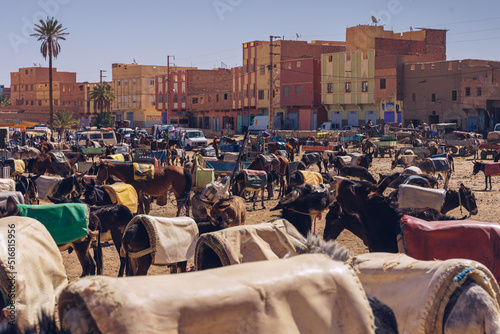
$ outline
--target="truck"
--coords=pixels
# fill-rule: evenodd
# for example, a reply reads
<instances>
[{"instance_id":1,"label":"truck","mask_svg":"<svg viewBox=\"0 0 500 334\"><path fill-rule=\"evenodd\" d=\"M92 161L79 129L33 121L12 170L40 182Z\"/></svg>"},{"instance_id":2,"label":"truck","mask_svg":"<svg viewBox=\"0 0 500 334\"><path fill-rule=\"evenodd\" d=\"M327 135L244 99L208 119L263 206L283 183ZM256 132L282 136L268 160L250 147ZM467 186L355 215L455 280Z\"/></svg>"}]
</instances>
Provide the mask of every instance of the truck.
<instances>
[{"instance_id":1,"label":"truck","mask_svg":"<svg viewBox=\"0 0 500 334\"><path fill-rule=\"evenodd\" d=\"M270 129L269 126L269 116L255 116L252 121L249 127L248 126L248 131L250 131L250 133L255 133L260 131L273 130L271 129L279 130L281 127L281 121L280 117L276 116L273 117L273 125Z\"/></svg>"},{"instance_id":2,"label":"truck","mask_svg":"<svg viewBox=\"0 0 500 334\"><path fill-rule=\"evenodd\" d=\"M318 131L325 131L334 130L338 130L340 129L340 125L336 123L330 122L324 122L318 129Z\"/></svg>"},{"instance_id":3,"label":"truck","mask_svg":"<svg viewBox=\"0 0 500 334\"><path fill-rule=\"evenodd\" d=\"M193 129L177 128L173 135L173 139L178 139L181 146L187 150L191 150L192 148L199 147L205 147L208 142L203 133L200 129Z\"/></svg>"}]
</instances>

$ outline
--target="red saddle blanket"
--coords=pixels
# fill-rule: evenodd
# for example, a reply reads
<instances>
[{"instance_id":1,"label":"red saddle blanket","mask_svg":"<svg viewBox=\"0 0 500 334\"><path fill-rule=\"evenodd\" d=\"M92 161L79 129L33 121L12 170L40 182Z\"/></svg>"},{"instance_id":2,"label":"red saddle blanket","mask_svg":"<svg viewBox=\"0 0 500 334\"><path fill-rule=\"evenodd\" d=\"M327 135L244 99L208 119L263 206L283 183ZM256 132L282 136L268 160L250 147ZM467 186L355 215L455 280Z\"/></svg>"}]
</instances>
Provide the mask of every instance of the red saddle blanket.
<instances>
[{"instance_id":1,"label":"red saddle blanket","mask_svg":"<svg viewBox=\"0 0 500 334\"><path fill-rule=\"evenodd\" d=\"M496 223L469 221L437 221L429 222L405 215L401 220L401 233L398 242L399 251L419 260L446 260L456 258L468 259L480 262L488 268L492 273L497 281L500 281L500 225Z\"/></svg>"},{"instance_id":2,"label":"red saddle blanket","mask_svg":"<svg viewBox=\"0 0 500 334\"><path fill-rule=\"evenodd\" d=\"M485 175L490 176L500 176L500 163L488 162L490 163L485 163L485 169L484 171Z\"/></svg>"}]
</instances>

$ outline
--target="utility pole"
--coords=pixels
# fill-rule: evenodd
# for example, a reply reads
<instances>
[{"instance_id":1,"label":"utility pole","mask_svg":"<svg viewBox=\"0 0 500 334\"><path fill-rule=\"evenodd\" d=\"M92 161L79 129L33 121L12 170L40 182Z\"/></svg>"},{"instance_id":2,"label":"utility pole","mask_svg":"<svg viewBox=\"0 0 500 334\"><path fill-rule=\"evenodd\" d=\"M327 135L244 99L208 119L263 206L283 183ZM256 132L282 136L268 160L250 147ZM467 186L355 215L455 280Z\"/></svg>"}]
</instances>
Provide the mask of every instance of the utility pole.
<instances>
[{"instance_id":1,"label":"utility pole","mask_svg":"<svg viewBox=\"0 0 500 334\"><path fill-rule=\"evenodd\" d=\"M103 80L102 81L103 77L107 77L105 76L103 76L103 72L108 72L105 70L100 70L100 84L101 82L102 84Z\"/></svg>"},{"instance_id":2,"label":"utility pole","mask_svg":"<svg viewBox=\"0 0 500 334\"><path fill-rule=\"evenodd\" d=\"M273 121L273 97L274 93L273 80L273 56L275 55L279 55L279 53L273 53L273 47L276 46L280 46L278 45L273 45L273 39L278 39L282 37L278 36L272 36L271 34L270 39L270 50L269 54L270 58L269 73L269 112L268 110L269 121L268 128L272 130L274 126Z\"/></svg>"},{"instance_id":3,"label":"utility pole","mask_svg":"<svg viewBox=\"0 0 500 334\"><path fill-rule=\"evenodd\" d=\"M175 61L175 56L171 55L167 55L167 93L166 95L167 101L163 101L167 103L167 124L169 124L170 113L171 107L170 88L170 60L171 56Z\"/></svg>"}]
</instances>

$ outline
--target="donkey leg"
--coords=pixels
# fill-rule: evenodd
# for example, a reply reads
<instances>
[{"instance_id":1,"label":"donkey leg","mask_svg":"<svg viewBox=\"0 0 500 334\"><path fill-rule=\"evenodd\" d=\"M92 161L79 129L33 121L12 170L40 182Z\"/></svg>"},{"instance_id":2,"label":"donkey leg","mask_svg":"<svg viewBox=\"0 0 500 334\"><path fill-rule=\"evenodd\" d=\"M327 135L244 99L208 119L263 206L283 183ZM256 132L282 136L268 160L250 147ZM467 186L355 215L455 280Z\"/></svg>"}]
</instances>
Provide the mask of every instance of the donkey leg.
<instances>
[{"instance_id":1,"label":"donkey leg","mask_svg":"<svg viewBox=\"0 0 500 334\"><path fill-rule=\"evenodd\" d=\"M89 275L96 275L96 264L94 260L90 254L90 239L86 239L85 241L81 242L73 242L72 245L82 267L82 273L81 277Z\"/></svg>"},{"instance_id":2,"label":"donkey leg","mask_svg":"<svg viewBox=\"0 0 500 334\"><path fill-rule=\"evenodd\" d=\"M131 272L126 274L128 275L126 276L131 276L146 275L152 263L152 258L151 254L148 254L144 256L139 258L128 258L130 265Z\"/></svg>"}]
</instances>

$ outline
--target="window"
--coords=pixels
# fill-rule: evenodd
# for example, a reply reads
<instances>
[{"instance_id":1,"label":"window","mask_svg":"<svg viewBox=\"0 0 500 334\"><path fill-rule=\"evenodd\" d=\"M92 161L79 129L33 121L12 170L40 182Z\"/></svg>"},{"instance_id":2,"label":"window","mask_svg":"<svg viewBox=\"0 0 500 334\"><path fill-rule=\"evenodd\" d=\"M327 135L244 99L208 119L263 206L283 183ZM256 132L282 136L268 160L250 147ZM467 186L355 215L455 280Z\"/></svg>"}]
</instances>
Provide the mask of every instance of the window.
<instances>
[{"instance_id":1,"label":"window","mask_svg":"<svg viewBox=\"0 0 500 334\"><path fill-rule=\"evenodd\" d=\"M415 64L411 64L410 66L410 70L413 71L415 70Z\"/></svg>"},{"instance_id":2,"label":"window","mask_svg":"<svg viewBox=\"0 0 500 334\"><path fill-rule=\"evenodd\" d=\"M457 92L458 91L454 90L452 92L452 101L456 101L457 99Z\"/></svg>"},{"instance_id":3,"label":"window","mask_svg":"<svg viewBox=\"0 0 500 334\"><path fill-rule=\"evenodd\" d=\"M423 70L425 69L425 64L422 63L420 69Z\"/></svg>"},{"instance_id":4,"label":"window","mask_svg":"<svg viewBox=\"0 0 500 334\"><path fill-rule=\"evenodd\" d=\"M289 96L289 86L283 86L283 96L284 98L288 98Z\"/></svg>"},{"instance_id":5,"label":"window","mask_svg":"<svg viewBox=\"0 0 500 334\"><path fill-rule=\"evenodd\" d=\"M328 57L328 62L333 62L333 57L334 56L330 55Z\"/></svg>"},{"instance_id":6,"label":"window","mask_svg":"<svg viewBox=\"0 0 500 334\"><path fill-rule=\"evenodd\" d=\"M133 79L132 82L133 85L136 85L136 79Z\"/></svg>"},{"instance_id":7,"label":"window","mask_svg":"<svg viewBox=\"0 0 500 334\"><path fill-rule=\"evenodd\" d=\"M31 92L32 91L34 90L34 86L32 84L30 88L31 88Z\"/></svg>"},{"instance_id":8,"label":"window","mask_svg":"<svg viewBox=\"0 0 500 334\"><path fill-rule=\"evenodd\" d=\"M466 87L465 90L465 96L470 96L471 95L471 91L470 87Z\"/></svg>"},{"instance_id":9,"label":"window","mask_svg":"<svg viewBox=\"0 0 500 334\"><path fill-rule=\"evenodd\" d=\"M477 87L476 90L476 96L482 96L482 89L481 87Z\"/></svg>"},{"instance_id":10,"label":"window","mask_svg":"<svg viewBox=\"0 0 500 334\"><path fill-rule=\"evenodd\" d=\"M263 66L260 66L260 75L265 75L265 66L261 65Z\"/></svg>"},{"instance_id":11,"label":"window","mask_svg":"<svg viewBox=\"0 0 500 334\"><path fill-rule=\"evenodd\" d=\"M436 95L434 92L431 96L431 98L432 102L436 102Z\"/></svg>"},{"instance_id":12,"label":"window","mask_svg":"<svg viewBox=\"0 0 500 334\"><path fill-rule=\"evenodd\" d=\"M181 75L181 79L183 82L186 81L186 76L187 75L183 74Z\"/></svg>"},{"instance_id":13,"label":"window","mask_svg":"<svg viewBox=\"0 0 500 334\"><path fill-rule=\"evenodd\" d=\"M34 105L34 101L32 99L31 104L32 105Z\"/></svg>"},{"instance_id":14,"label":"window","mask_svg":"<svg viewBox=\"0 0 500 334\"><path fill-rule=\"evenodd\" d=\"M216 102L219 102L219 96L220 95L216 94Z\"/></svg>"},{"instance_id":15,"label":"window","mask_svg":"<svg viewBox=\"0 0 500 334\"><path fill-rule=\"evenodd\" d=\"M416 102L416 93L412 93L412 102Z\"/></svg>"},{"instance_id":16,"label":"window","mask_svg":"<svg viewBox=\"0 0 500 334\"><path fill-rule=\"evenodd\" d=\"M243 73L244 71L246 74L247 70L247 65L244 65L243 69Z\"/></svg>"},{"instance_id":17,"label":"window","mask_svg":"<svg viewBox=\"0 0 500 334\"><path fill-rule=\"evenodd\" d=\"M295 94L300 94L301 92L301 87L300 85L296 85L295 88Z\"/></svg>"},{"instance_id":18,"label":"window","mask_svg":"<svg viewBox=\"0 0 500 334\"><path fill-rule=\"evenodd\" d=\"M333 83L327 83L327 93L333 93Z\"/></svg>"},{"instance_id":19,"label":"window","mask_svg":"<svg viewBox=\"0 0 500 334\"><path fill-rule=\"evenodd\" d=\"M137 98L134 94L134 96L132 96L132 102L135 103L137 102Z\"/></svg>"},{"instance_id":20,"label":"window","mask_svg":"<svg viewBox=\"0 0 500 334\"><path fill-rule=\"evenodd\" d=\"M228 93L225 93L224 96L224 100L228 100Z\"/></svg>"},{"instance_id":21,"label":"window","mask_svg":"<svg viewBox=\"0 0 500 334\"><path fill-rule=\"evenodd\" d=\"M386 89L386 79L384 78L382 79L380 79L380 89Z\"/></svg>"},{"instance_id":22,"label":"window","mask_svg":"<svg viewBox=\"0 0 500 334\"><path fill-rule=\"evenodd\" d=\"M263 100L264 98L264 90L259 90L258 93L258 98L259 100Z\"/></svg>"},{"instance_id":23,"label":"window","mask_svg":"<svg viewBox=\"0 0 500 334\"><path fill-rule=\"evenodd\" d=\"M238 99L241 100L242 96L241 92L239 92L238 95Z\"/></svg>"},{"instance_id":24,"label":"window","mask_svg":"<svg viewBox=\"0 0 500 334\"><path fill-rule=\"evenodd\" d=\"M25 74L28 74L28 70L25 70Z\"/></svg>"},{"instance_id":25,"label":"window","mask_svg":"<svg viewBox=\"0 0 500 334\"><path fill-rule=\"evenodd\" d=\"M435 65L433 62L431 65L431 69L432 71L435 67Z\"/></svg>"},{"instance_id":26,"label":"window","mask_svg":"<svg viewBox=\"0 0 500 334\"><path fill-rule=\"evenodd\" d=\"M173 101L175 103L179 102L178 101L178 95L176 94L174 94Z\"/></svg>"},{"instance_id":27,"label":"window","mask_svg":"<svg viewBox=\"0 0 500 334\"><path fill-rule=\"evenodd\" d=\"M124 85L128 85L128 80L124 80Z\"/></svg>"},{"instance_id":28,"label":"window","mask_svg":"<svg viewBox=\"0 0 500 334\"><path fill-rule=\"evenodd\" d=\"M255 97L254 91L252 88L250 91L250 97L253 98Z\"/></svg>"},{"instance_id":29,"label":"window","mask_svg":"<svg viewBox=\"0 0 500 334\"><path fill-rule=\"evenodd\" d=\"M158 95L158 103L163 102L163 95Z\"/></svg>"},{"instance_id":30,"label":"window","mask_svg":"<svg viewBox=\"0 0 500 334\"><path fill-rule=\"evenodd\" d=\"M368 59L368 55L367 51L362 51L362 59Z\"/></svg>"},{"instance_id":31,"label":"window","mask_svg":"<svg viewBox=\"0 0 500 334\"><path fill-rule=\"evenodd\" d=\"M247 98L248 96L248 92L245 88L244 93L244 98Z\"/></svg>"},{"instance_id":32,"label":"window","mask_svg":"<svg viewBox=\"0 0 500 334\"><path fill-rule=\"evenodd\" d=\"M56 105L58 105L58 100L54 100L54 105L58 106Z\"/></svg>"},{"instance_id":33,"label":"window","mask_svg":"<svg viewBox=\"0 0 500 334\"><path fill-rule=\"evenodd\" d=\"M178 82L178 75L174 75L174 82Z\"/></svg>"},{"instance_id":34,"label":"window","mask_svg":"<svg viewBox=\"0 0 500 334\"><path fill-rule=\"evenodd\" d=\"M236 100L236 94L237 93L233 92L233 100Z\"/></svg>"},{"instance_id":35,"label":"window","mask_svg":"<svg viewBox=\"0 0 500 334\"><path fill-rule=\"evenodd\" d=\"M155 84L155 80L154 79L150 79L150 85L154 85Z\"/></svg>"},{"instance_id":36,"label":"window","mask_svg":"<svg viewBox=\"0 0 500 334\"><path fill-rule=\"evenodd\" d=\"M350 53L346 53L345 55L345 59L346 61L350 61L351 59L351 54Z\"/></svg>"},{"instance_id":37,"label":"window","mask_svg":"<svg viewBox=\"0 0 500 334\"><path fill-rule=\"evenodd\" d=\"M182 94L181 100L182 102L186 102L186 95L184 94Z\"/></svg>"},{"instance_id":38,"label":"window","mask_svg":"<svg viewBox=\"0 0 500 334\"><path fill-rule=\"evenodd\" d=\"M453 70L453 64L454 63L450 62L448 64L448 70Z\"/></svg>"},{"instance_id":39,"label":"window","mask_svg":"<svg viewBox=\"0 0 500 334\"><path fill-rule=\"evenodd\" d=\"M362 81L362 92L368 92L368 81Z\"/></svg>"},{"instance_id":40,"label":"window","mask_svg":"<svg viewBox=\"0 0 500 334\"><path fill-rule=\"evenodd\" d=\"M128 96L125 96L124 98L124 102L127 103L128 103Z\"/></svg>"},{"instance_id":41,"label":"window","mask_svg":"<svg viewBox=\"0 0 500 334\"><path fill-rule=\"evenodd\" d=\"M204 97L202 96L199 98L200 104L204 104Z\"/></svg>"},{"instance_id":42,"label":"window","mask_svg":"<svg viewBox=\"0 0 500 334\"><path fill-rule=\"evenodd\" d=\"M296 63L296 67L299 68L301 67L301 61L297 61Z\"/></svg>"},{"instance_id":43,"label":"window","mask_svg":"<svg viewBox=\"0 0 500 334\"><path fill-rule=\"evenodd\" d=\"M346 82L345 85L345 91L346 93L350 93L351 91L351 84L350 82Z\"/></svg>"},{"instance_id":44,"label":"window","mask_svg":"<svg viewBox=\"0 0 500 334\"><path fill-rule=\"evenodd\" d=\"M117 97L117 102L120 103L121 103L121 97Z\"/></svg>"},{"instance_id":45,"label":"window","mask_svg":"<svg viewBox=\"0 0 500 334\"><path fill-rule=\"evenodd\" d=\"M253 72L254 72L254 64L251 64L250 67L250 71Z\"/></svg>"},{"instance_id":46,"label":"window","mask_svg":"<svg viewBox=\"0 0 500 334\"><path fill-rule=\"evenodd\" d=\"M42 101L40 100L38 100L38 106L41 106L42 105Z\"/></svg>"},{"instance_id":47,"label":"window","mask_svg":"<svg viewBox=\"0 0 500 334\"><path fill-rule=\"evenodd\" d=\"M121 81L118 80L117 83L118 86L121 86Z\"/></svg>"}]
</instances>

